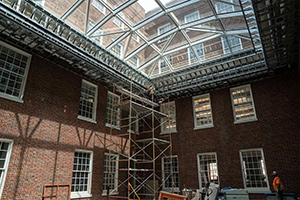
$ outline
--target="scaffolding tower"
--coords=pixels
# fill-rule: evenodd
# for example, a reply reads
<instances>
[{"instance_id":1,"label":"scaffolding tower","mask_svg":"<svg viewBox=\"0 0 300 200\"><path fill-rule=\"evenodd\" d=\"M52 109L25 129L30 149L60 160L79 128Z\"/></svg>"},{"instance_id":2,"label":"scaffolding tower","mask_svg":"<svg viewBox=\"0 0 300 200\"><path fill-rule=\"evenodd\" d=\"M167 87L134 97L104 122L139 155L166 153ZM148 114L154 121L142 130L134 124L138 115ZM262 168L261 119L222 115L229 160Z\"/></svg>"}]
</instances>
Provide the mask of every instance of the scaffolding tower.
<instances>
[{"instance_id":1,"label":"scaffolding tower","mask_svg":"<svg viewBox=\"0 0 300 200\"><path fill-rule=\"evenodd\" d=\"M113 84L112 100L110 99L111 104L110 117L110 133L109 140L117 145L118 149L109 149L106 165L107 175L103 178L107 181L106 188L107 199L113 198L128 199L157 199L159 191L163 189L166 182L171 183L172 187L171 191L174 192L174 187L172 155L172 138L171 134L161 134L161 126L171 126L170 113L169 98L165 98L165 103L168 103L168 112L160 112L160 104L155 101L155 94L151 87L147 90L142 91L135 93L132 90L132 81L130 86L130 90L124 89L124 81ZM168 160L171 167L163 171L168 173L166 176L161 176L163 172L161 163L163 158ZM126 139L126 142L120 140L115 141L118 136Z\"/></svg>"}]
</instances>

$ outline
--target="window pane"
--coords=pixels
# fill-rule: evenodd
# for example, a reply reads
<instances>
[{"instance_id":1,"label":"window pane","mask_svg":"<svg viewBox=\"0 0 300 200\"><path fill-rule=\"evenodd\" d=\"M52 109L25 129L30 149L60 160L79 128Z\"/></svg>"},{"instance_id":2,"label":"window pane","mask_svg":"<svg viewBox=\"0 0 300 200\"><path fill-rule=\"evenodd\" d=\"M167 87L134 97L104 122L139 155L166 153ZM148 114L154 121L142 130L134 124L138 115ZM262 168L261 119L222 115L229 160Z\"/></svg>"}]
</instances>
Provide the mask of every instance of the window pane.
<instances>
[{"instance_id":1,"label":"window pane","mask_svg":"<svg viewBox=\"0 0 300 200\"><path fill-rule=\"evenodd\" d=\"M171 25L169 24L168 24L158 27L158 35L160 35L170 30L171 29ZM167 36L158 41L161 42L162 42L168 39L169 38L171 37L169 36Z\"/></svg>"},{"instance_id":2,"label":"window pane","mask_svg":"<svg viewBox=\"0 0 300 200\"><path fill-rule=\"evenodd\" d=\"M199 154L198 157L198 169L201 183L200 181L200 183L203 188L207 182L208 183L212 182L218 184L219 184L218 170L217 165L216 153L210 153L208 154Z\"/></svg>"},{"instance_id":3,"label":"window pane","mask_svg":"<svg viewBox=\"0 0 300 200\"><path fill-rule=\"evenodd\" d=\"M175 101L168 103L161 104L161 112L165 114L170 115L170 119L166 118L162 118L161 123L162 121L162 133L176 132L176 114Z\"/></svg>"},{"instance_id":4,"label":"window pane","mask_svg":"<svg viewBox=\"0 0 300 200\"><path fill-rule=\"evenodd\" d=\"M174 188L179 188L179 184L178 173L179 173L178 168L178 160L177 156L172 156L172 160L171 162L171 157L164 157L163 160L163 174L164 188L167 189L171 189L172 187L172 178L173 176ZM173 169L172 167L173 165Z\"/></svg>"},{"instance_id":5,"label":"window pane","mask_svg":"<svg viewBox=\"0 0 300 200\"><path fill-rule=\"evenodd\" d=\"M119 122L120 116L120 108L119 110L120 97L110 92L108 92L107 106L106 123L110 125L112 124L113 126L118 127L120 124L120 120Z\"/></svg>"},{"instance_id":6,"label":"window pane","mask_svg":"<svg viewBox=\"0 0 300 200\"><path fill-rule=\"evenodd\" d=\"M224 50L224 54L226 54L230 53L230 46L233 53L234 52L242 49L242 47L241 40L239 38L230 36L227 36L228 41L229 43L229 47L226 39L227 38L222 37L223 48Z\"/></svg>"},{"instance_id":7,"label":"window pane","mask_svg":"<svg viewBox=\"0 0 300 200\"><path fill-rule=\"evenodd\" d=\"M211 125L213 124L211 108L210 102L210 98L209 94L205 94L207 95L202 95L194 98L194 109L195 123L195 127L200 127L206 125Z\"/></svg>"},{"instance_id":8,"label":"window pane","mask_svg":"<svg viewBox=\"0 0 300 200\"><path fill-rule=\"evenodd\" d=\"M248 119L252 119L256 118L253 102L251 94L251 89L249 85L245 86L231 89L231 95L234 108L235 121L245 120Z\"/></svg>"},{"instance_id":9,"label":"window pane","mask_svg":"<svg viewBox=\"0 0 300 200\"><path fill-rule=\"evenodd\" d=\"M79 108L79 113L78 115L83 117L95 120L95 116L96 112L95 107L96 109L96 103L97 87L96 87L85 81L82 81L81 92Z\"/></svg>"},{"instance_id":10,"label":"window pane","mask_svg":"<svg viewBox=\"0 0 300 200\"><path fill-rule=\"evenodd\" d=\"M242 165L244 176L244 180L247 188L266 188L268 187L267 182L267 176L265 164L263 159L263 155L262 150L242 150L240 154L242 160L243 166Z\"/></svg>"},{"instance_id":11,"label":"window pane","mask_svg":"<svg viewBox=\"0 0 300 200\"><path fill-rule=\"evenodd\" d=\"M220 14L234 11L234 9L233 5L227 4L228 3L219 2L217 3L216 4L216 10L217 14Z\"/></svg>"},{"instance_id":12,"label":"window pane","mask_svg":"<svg viewBox=\"0 0 300 200\"><path fill-rule=\"evenodd\" d=\"M200 60L201 60L205 59L204 55L204 51L203 44L201 43L196 45L195 44L194 49L195 49ZM188 49L189 57L189 63L191 64L197 62L198 60L194 53L194 51L190 48Z\"/></svg>"},{"instance_id":13,"label":"window pane","mask_svg":"<svg viewBox=\"0 0 300 200\"><path fill-rule=\"evenodd\" d=\"M185 23L188 23L196 20L200 18L199 16L199 12L196 12L192 13L188 15L185 16Z\"/></svg>"},{"instance_id":14,"label":"window pane","mask_svg":"<svg viewBox=\"0 0 300 200\"><path fill-rule=\"evenodd\" d=\"M26 66L29 58L27 56L23 55L20 53L10 49L1 44L0 45L0 93L2 93L19 98L21 98L21 90L24 83Z\"/></svg>"},{"instance_id":15,"label":"window pane","mask_svg":"<svg viewBox=\"0 0 300 200\"><path fill-rule=\"evenodd\" d=\"M83 152L75 152L74 155L73 172L72 179L72 183L71 192L88 192L88 184L90 177L90 168L91 164L90 161L91 157L91 153L87 152L81 153Z\"/></svg>"},{"instance_id":16,"label":"window pane","mask_svg":"<svg viewBox=\"0 0 300 200\"><path fill-rule=\"evenodd\" d=\"M109 154L105 153L104 166L104 170L103 189L103 194L106 194L107 192L108 185L109 187L110 194L116 192L118 187L118 164L119 156L116 154L110 154L110 157Z\"/></svg>"}]
</instances>

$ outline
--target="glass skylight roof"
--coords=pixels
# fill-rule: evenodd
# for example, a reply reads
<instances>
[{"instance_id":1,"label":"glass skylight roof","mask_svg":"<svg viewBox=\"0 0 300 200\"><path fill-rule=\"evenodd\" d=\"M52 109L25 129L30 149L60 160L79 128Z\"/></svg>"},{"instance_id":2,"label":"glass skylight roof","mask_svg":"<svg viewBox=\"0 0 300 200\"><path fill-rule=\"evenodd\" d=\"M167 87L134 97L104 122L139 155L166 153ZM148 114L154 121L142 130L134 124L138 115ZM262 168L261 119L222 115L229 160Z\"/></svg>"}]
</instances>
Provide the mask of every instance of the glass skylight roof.
<instances>
[{"instance_id":1,"label":"glass skylight roof","mask_svg":"<svg viewBox=\"0 0 300 200\"><path fill-rule=\"evenodd\" d=\"M255 18L252 7L251 0L136 0L60 0L40 0L36 2L41 4L44 8L65 21L67 23L75 28L118 57L122 59L135 69L142 72L151 78L159 75L168 73L195 65L199 65L217 58L228 56L235 53L260 46L260 41L254 43L253 34L258 34Z\"/></svg>"}]
</instances>

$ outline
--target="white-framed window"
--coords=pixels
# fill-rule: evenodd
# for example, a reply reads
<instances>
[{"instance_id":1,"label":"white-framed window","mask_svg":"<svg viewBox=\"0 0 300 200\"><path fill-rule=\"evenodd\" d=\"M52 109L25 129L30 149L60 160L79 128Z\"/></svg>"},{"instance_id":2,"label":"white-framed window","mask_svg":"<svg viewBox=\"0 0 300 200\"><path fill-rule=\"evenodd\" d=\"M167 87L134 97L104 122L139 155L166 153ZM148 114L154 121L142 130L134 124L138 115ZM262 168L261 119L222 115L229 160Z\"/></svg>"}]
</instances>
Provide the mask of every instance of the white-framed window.
<instances>
[{"instance_id":1,"label":"white-framed window","mask_svg":"<svg viewBox=\"0 0 300 200\"><path fill-rule=\"evenodd\" d=\"M270 192L268 179L266 166L264 157L263 150L262 148L258 148L256 149L252 149L240 150L240 154L241 164L243 176L244 187L250 192Z\"/></svg>"},{"instance_id":2,"label":"white-framed window","mask_svg":"<svg viewBox=\"0 0 300 200\"><path fill-rule=\"evenodd\" d=\"M234 116L235 123L245 122L252 121L256 121L257 119L254 104L251 88L249 84L247 85L241 86L233 88L230 89L232 104Z\"/></svg>"},{"instance_id":3,"label":"white-framed window","mask_svg":"<svg viewBox=\"0 0 300 200\"><path fill-rule=\"evenodd\" d=\"M74 154L73 169L72 177L71 194L71 198L77 198L82 197L80 198L88 197L92 197L91 193L92 173L92 167L93 153L92 151L82 150L75 150Z\"/></svg>"},{"instance_id":4,"label":"white-framed window","mask_svg":"<svg viewBox=\"0 0 300 200\"><path fill-rule=\"evenodd\" d=\"M135 56L131 57L128 61L129 64L136 68L140 67L139 66L139 58L136 54Z\"/></svg>"},{"instance_id":5,"label":"white-framed window","mask_svg":"<svg viewBox=\"0 0 300 200\"><path fill-rule=\"evenodd\" d=\"M169 69L168 63L164 60L166 59L161 59L158 64L159 66L159 73L162 73L168 71ZM173 61L172 56L173 55L167 55L165 56L171 66L172 66Z\"/></svg>"},{"instance_id":6,"label":"white-framed window","mask_svg":"<svg viewBox=\"0 0 300 200\"><path fill-rule=\"evenodd\" d=\"M111 93L113 92L108 92L107 105L106 123L106 126L110 127L111 125L114 127L119 127L120 123L119 118L120 120L120 110L118 104L119 106L120 101L120 97L118 95Z\"/></svg>"},{"instance_id":7,"label":"white-framed window","mask_svg":"<svg viewBox=\"0 0 300 200\"><path fill-rule=\"evenodd\" d=\"M195 129L204 128L213 127L213 120L212 111L211 107L210 94L203 94L205 95L201 95L193 97L193 101L194 117L194 123Z\"/></svg>"},{"instance_id":8,"label":"white-framed window","mask_svg":"<svg viewBox=\"0 0 300 200\"><path fill-rule=\"evenodd\" d=\"M132 33L132 37L138 44L140 40L139 41L139 37L136 33Z\"/></svg>"},{"instance_id":9,"label":"white-framed window","mask_svg":"<svg viewBox=\"0 0 300 200\"><path fill-rule=\"evenodd\" d=\"M187 23L200 19L199 11L196 11L194 12L184 16L185 23Z\"/></svg>"},{"instance_id":10,"label":"white-framed window","mask_svg":"<svg viewBox=\"0 0 300 200\"><path fill-rule=\"evenodd\" d=\"M115 17L114 16L113 21L114 23L123 30L124 30L124 24L119 18ZM123 12L119 12L117 15L123 19L125 19L125 16Z\"/></svg>"},{"instance_id":11,"label":"white-framed window","mask_svg":"<svg viewBox=\"0 0 300 200\"><path fill-rule=\"evenodd\" d=\"M212 183L219 184L219 179L217 161L217 154L214 152L210 152L212 153L201 153L197 154L198 168L199 183L199 187L201 188L205 187L206 183Z\"/></svg>"},{"instance_id":12,"label":"white-framed window","mask_svg":"<svg viewBox=\"0 0 300 200\"><path fill-rule=\"evenodd\" d=\"M105 7L99 0L93 0L92 3L93 6L98 10L105 15L106 8Z\"/></svg>"},{"instance_id":13,"label":"white-framed window","mask_svg":"<svg viewBox=\"0 0 300 200\"><path fill-rule=\"evenodd\" d=\"M171 101L173 102L165 103L161 104L161 112L168 115L170 114L170 119L166 118L165 117L161 119L162 123L161 129L161 133L163 134L176 132L176 112L175 101Z\"/></svg>"},{"instance_id":14,"label":"white-framed window","mask_svg":"<svg viewBox=\"0 0 300 200\"><path fill-rule=\"evenodd\" d=\"M217 14L228 13L228 12L232 12L234 11L234 7L233 5L221 2L218 2L214 5L216 6L216 10ZM232 2L232 1L233 0L229 1Z\"/></svg>"},{"instance_id":15,"label":"white-framed window","mask_svg":"<svg viewBox=\"0 0 300 200\"><path fill-rule=\"evenodd\" d=\"M93 41L94 41L98 44L102 45L103 39L102 35L103 33L103 29L102 31L99 27L99 29L93 33L91 37ZM94 22L91 21L90 20L88 26L90 27L87 29L91 30L95 25Z\"/></svg>"},{"instance_id":16,"label":"white-framed window","mask_svg":"<svg viewBox=\"0 0 300 200\"><path fill-rule=\"evenodd\" d=\"M98 90L98 86L95 85L85 80L82 80L81 90L80 101L79 106L78 119L80 119L96 123L96 116L97 102Z\"/></svg>"},{"instance_id":17,"label":"white-framed window","mask_svg":"<svg viewBox=\"0 0 300 200\"><path fill-rule=\"evenodd\" d=\"M204 51L204 47L203 43L199 43L201 44L194 45L194 47L200 59L200 60L204 60L205 58ZM188 48L188 52L189 64L190 64L194 63L198 61L194 53L191 48Z\"/></svg>"},{"instance_id":18,"label":"white-framed window","mask_svg":"<svg viewBox=\"0 0 300 200\"><path fill-rule=\"evenodd\" d=\"M171 27L170 23L163 25L159 27L158 28L158 35L160 35L170 30L171 28ZM167 36L159 40L159 42L162 42L170 38L170 36Z\"/></svg>"},{"instance_id":19,"label":"white-framed window","mask_svg":"<svg viewBox=\"0 0 300 200\"><path fill-rule=\"evenodd\" d=\"M117 154L113 154L105 153L104 164L104 169L103 186L103 190L102 195L107 195L107 188L109 184L109 193L110 195L117 194L118 192L118 177L119 161L119 157Z\"/></svg>"},{"instance_id":20,"label":"white-framed window","mask_svg":"<svg viewBox=\"0 0 300 200\"><path fill-rule=\"evenodd\" d=\"M36 3L41 5L43 8L45 4L45 1L47 0L39 0L35 1Z\"/></svg>"},{"instance_id":21,"label":"white-framed window","mask_svg":"<svg viewBox=\"0 0 300 200\"><path fill-rule=\"evenodd\" d=\"M12 140L4 139L1 138L0 141L0 200L2 195L2 194L5 183L7 173L9 165L10 158L12 149L13 142Z\"/></svg>"},{"instance_id":22,"label":"white-framed window","mask_svg":"<svg viewBox=\"0 0 300 200\"><path fill-rule=\"evenodd\" d=\"M132 115L131 120L130 129L127 131L130 131L132 133L138 133L139 129L139 118L137 117L139 117L137 114L133 116Z\"/></svg>"},{"instance_id":23,"label":"white-framed window","mask_svg":"<svg viewBox=\"0 0 300 200\"><path fill-rule=\"evenodd\" d=\"M234 52L238 51L242 49L242 43L240 38L235 37L231 36L227 36L229 42L229 46L225 38L223 36L222 39L223 49L223 53L226 54L230 53L230 46L233 53Z\"/></svg>"},{"instance_id":24,"label":"white-framed window","mask_svg":"<svg viewBox=\"0 0 300 200\"><path fill-rule=\"evenodd\" d=\"M119 43L117 44L116 45L112 47L110 51L114 54L120 58L124 57L123 56L123 45Z\"/></svg>"},{"instance_id":25,"label":"white-framed window","mask_svg":"<svg viewBox=\"0 0 300 200\"><path fill-rule=\"evenodd\" d=\"M175 192L179 192L179 171L178 158L176 155L172 156L173 157L167 156L162 158L162 168L163 186L163 190L168 191L172 191L172 189L173 187ZM174 183L172 188L172 182Z\"/></svg>"},{"instance_id":26,"label":"white-framed window","mask_svg":"<svg viewBox=\"0 0 300 200\"><path fill-rule=\"evenodd\" d=\"M25 86L28 73L29 67L31 60L31 55L24 52L12 46L7 44L0 41L0 97L11 100L23 103L23 99L22 101Z\"/></svg>"}]
</instances>

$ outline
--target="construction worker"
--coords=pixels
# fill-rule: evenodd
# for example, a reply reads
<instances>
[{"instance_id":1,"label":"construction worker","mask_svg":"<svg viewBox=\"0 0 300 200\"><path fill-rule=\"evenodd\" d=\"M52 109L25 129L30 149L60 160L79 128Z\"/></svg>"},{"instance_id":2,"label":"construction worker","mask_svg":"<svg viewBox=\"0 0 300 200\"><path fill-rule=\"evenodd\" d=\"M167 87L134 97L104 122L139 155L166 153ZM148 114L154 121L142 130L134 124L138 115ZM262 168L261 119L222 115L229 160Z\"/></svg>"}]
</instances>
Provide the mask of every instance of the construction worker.
<instances>
[{"instance_id":1,"label":"construction worker","mask_svg":"<svg viewBox=\"0 0 300 200\"><path fill-rule=\"evenodd\" d=\"M274 178L273 181L273 187L276 192L276 199L279 200L283 200L283 190L284 188L282 183L276 171L272 171L274 172L272 174Z\"/></svg>"}]
</instances>

